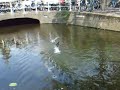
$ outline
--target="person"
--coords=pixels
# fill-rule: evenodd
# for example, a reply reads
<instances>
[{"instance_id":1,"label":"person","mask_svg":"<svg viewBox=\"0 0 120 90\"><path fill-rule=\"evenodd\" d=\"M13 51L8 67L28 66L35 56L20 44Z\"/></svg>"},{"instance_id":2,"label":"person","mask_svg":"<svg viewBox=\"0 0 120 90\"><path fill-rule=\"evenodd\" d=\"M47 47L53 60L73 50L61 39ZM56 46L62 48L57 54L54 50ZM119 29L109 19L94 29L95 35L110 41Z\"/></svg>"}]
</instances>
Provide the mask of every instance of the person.
<instances>
[{"instance_id":1,"label":"person","mask_svg":"<svg viewBox=\"0 0 120 90\"><path fill-rule=\"evenodd\" d=\"M82 11L86 5L85 4L85 0L81 0L80 3L80 11Z\"/></svg>"},{"instance_id":2,"label":"person","mask_svg":"<svg viewBox=\"0 0 120 90\"><path fill-rule=\"evenodd\" d=\"M112 0L112 7L115 8L116 4L116 0Z\"/></svg>"}]
</instances>

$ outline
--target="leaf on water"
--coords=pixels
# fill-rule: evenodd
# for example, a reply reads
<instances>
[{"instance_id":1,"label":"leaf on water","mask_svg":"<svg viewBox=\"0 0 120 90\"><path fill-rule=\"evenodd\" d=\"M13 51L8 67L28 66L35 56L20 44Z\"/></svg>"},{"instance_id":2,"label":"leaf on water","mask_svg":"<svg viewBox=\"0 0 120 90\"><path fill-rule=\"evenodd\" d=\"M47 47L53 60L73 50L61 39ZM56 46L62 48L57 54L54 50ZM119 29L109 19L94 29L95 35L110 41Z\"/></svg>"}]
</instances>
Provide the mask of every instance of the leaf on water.
<instances>
[{"instance_id":1,"label":"leaf on water","mask_svg":"<svg viewBox=\"0 0 120 90\"><path fill-rule=\"evenodd\" d=\"M17 86L17 83L10 83L9 85L10 87L14 87Z\"/></svg>"}]
</instances>

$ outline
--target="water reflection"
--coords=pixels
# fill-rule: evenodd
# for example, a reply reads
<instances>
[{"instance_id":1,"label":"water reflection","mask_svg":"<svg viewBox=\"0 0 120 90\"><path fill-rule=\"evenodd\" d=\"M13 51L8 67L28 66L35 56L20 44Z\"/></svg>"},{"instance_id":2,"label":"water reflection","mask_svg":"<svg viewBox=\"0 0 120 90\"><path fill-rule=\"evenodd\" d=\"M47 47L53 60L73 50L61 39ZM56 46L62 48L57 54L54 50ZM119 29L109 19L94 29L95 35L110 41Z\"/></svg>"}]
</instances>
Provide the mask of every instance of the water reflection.
<instances>
[{"instance_id":1,"label":"water reflection","mask_svg":"<svg viewBox=\"0 0 120 90\"><path fill-rule=\"evenodd\" d=\"M13 81L18 83L17 90L59 90L57 89L64 90L120 90L119 84L120 80L120 66L119 61L120 55L119 57L120 49L120 40L119 42L120 37L119 32L115 32L99 30L94 29L90 28L85 28L77 26L68 26L60 24L60 25L56 24L52 25L53 24L43 24L41 25L31 25L11 27L11 29L6 28L2 28L3 32L0 33L0 41L1 39L0 46L0 74L2 71L2 75L0 77L0 84L4 81L3 85L0 85L1 89L5 89L9 90L8 83L13 82ZM6 62L11 68L7 68ZM5 63L2 62L4 59Z\"/></svg>"},{"instance_id":2,"label":"water reflection","mask_svg":"<svg viewBox=\"0 0 120 90\"><path fill-rule=\"evenodd\" d=\"M9 59L11 55L10 54L10 49L8 45L5 43L8 43L2 40L1 41L1 46L0 44L2 54L5 61L5 63L9 63L9 60L7 59Z\"/></svg>"}]
</instances>

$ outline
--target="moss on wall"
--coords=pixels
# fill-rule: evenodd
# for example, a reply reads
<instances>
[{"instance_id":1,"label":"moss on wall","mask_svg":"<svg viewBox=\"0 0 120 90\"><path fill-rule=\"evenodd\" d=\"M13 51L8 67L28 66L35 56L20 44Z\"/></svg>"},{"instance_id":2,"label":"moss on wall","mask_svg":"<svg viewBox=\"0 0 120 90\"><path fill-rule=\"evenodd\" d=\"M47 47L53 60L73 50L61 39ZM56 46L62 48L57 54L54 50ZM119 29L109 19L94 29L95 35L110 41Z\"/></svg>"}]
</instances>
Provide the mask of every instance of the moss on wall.
<instances>
[{"instance_id":1,"label":"moss on wall","mask_svg":"<svg viewBox=\"0 0 120 90\"><path fill-rule=\"evenodd\" d=\"M63 22L67 22L68 18L69 20L70 12L68 11L60 11L62 12L57 12L55 16L55 19L57 19L57 21Z\"/></svg>"}]
</instances>

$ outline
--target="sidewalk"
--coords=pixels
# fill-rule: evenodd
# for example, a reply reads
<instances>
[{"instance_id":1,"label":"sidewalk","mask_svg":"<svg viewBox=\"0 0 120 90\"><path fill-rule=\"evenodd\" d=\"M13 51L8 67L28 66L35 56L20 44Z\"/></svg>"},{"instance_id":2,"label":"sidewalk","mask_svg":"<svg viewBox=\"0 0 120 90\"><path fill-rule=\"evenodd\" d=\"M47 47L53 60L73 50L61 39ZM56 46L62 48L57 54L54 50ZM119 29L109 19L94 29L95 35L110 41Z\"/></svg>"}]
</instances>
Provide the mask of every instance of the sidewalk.
<instances>
[{"instance_id":1,"label":"sidewalk","mask_svg":"<svg viewBox=\"0 0 120 90\"><path fill-rule=\"evenodd\" d=\"M91 12L88 12L84 11L79 13L93 14L99 15L108 16L120 17L120 11L118 10L114 11L113 9L113 11L107 10L104 11L100 10L96 10Z\"/></svg>"}]
</instances>

